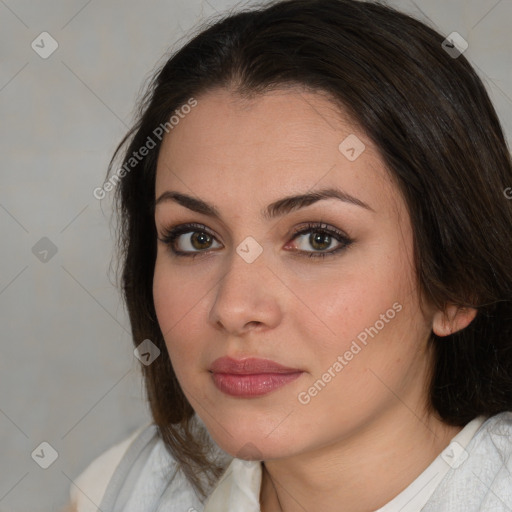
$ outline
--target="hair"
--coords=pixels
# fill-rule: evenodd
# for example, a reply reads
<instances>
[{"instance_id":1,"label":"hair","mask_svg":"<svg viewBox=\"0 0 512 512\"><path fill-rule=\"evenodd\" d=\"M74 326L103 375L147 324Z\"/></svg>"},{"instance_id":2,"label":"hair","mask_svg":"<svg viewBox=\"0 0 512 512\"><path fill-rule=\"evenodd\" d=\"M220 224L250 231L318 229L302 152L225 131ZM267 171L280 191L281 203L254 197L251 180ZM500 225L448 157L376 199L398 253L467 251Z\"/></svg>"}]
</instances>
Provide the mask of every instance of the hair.
<instances>
[{"instance_id":1,"label":"hair","mask_svg":"<svg viewBox=\"0 0 512 512\"><path fill-rule=\"evenodd\" d=\"M158 69L138 106L136 122L117 147L109 166L109 174L123 147L123 166L130 162L130 171L120 180L116 192L122 288L131 323L134 345L150 338L163 355L142 369L151 413L166 446L181 467L193 488L205 498L207 490L199 475L207 476L208 485L217 479L224 468L208 458L208 441L192 432L194 412L177 381L156 316L152 292L157 236L154 219L156 165L161 142L154 129L168 123L171 115L190 100L222 87L241 97L252 98L275 89L297 86L309 91L327 94L372 140L406 202L413 229L414 262L419 290L433 305L444 310L447 304L476 308L477 316L467 327L442 339L432 332L428 343L433 347L431 377L428 390L429 408L447 424L461 427L480 414L490 416L512 408L512 201L507 201L503 188L512 185L512 163L500 123L484 86L464 55L451 55L441 46L445 37L414 18L379 3L350 0L284 0L232 13L208 24ZM133 155L151 138L156 146L134 164Z\"/></svg>"}]
</instances>

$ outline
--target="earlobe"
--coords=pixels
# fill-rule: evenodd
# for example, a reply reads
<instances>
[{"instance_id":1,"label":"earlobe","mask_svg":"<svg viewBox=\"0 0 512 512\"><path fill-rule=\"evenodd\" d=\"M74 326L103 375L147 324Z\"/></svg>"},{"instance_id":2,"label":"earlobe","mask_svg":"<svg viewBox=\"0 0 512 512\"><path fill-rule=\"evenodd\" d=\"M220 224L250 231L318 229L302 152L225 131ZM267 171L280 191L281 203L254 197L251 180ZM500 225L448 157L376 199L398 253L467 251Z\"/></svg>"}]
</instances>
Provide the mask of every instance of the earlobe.
<instances>
[{"instance_id":1,"label":"earlobe","mask_svg":"<svg viewBox=\"0 0 512 512\"><path fill-rule=\"evenodd\" d=\"M473 308L464 308L451 304L446 307L445 311L437 311L434 316L433 321L433 331L436 335L441 337L450 335L467 327L474 319L477 313L477 310Z\"/></svg>"}]
</instances>

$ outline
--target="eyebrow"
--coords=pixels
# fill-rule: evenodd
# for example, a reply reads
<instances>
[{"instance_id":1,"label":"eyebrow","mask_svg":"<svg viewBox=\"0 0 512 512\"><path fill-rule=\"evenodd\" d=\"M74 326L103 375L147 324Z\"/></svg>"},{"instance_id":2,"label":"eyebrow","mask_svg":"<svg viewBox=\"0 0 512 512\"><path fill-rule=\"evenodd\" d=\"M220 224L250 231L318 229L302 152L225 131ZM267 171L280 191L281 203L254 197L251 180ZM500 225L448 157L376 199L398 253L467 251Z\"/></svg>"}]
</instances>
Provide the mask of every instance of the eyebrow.
<instances>
[{"instance_id":1,"label":"eyebrow","mask_svg":"<svg viewBox=\"0 0 512 512\"><path fill-rule=\"evenodd\" d=\"M284 215L288 213L308 206L321 200L336 198L344 202L358 206L371 211L375 211L370 206L361 200L343 191L333 188L328 188L298 195L290 196L280 199L268 205L261 213L262 218L266 220L270 220ZM173 191L166 191L159 196L156 200L154 206L167 201L173 201L195 212L208 216L221 219L220 211L213 205L207 203L200 199L188 195Z\"/></svg>"}]
</instances>

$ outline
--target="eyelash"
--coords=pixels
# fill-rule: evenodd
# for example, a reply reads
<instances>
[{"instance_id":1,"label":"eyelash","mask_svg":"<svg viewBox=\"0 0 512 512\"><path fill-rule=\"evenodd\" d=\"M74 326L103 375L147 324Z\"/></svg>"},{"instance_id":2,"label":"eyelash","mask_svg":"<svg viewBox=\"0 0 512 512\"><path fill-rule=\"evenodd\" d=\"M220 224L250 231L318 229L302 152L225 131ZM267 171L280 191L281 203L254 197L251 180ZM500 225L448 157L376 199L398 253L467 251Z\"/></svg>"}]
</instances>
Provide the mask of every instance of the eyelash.
<instances>
[{"instance_id":1,"label":"eyelash","mask_svg":"<svg viewBox=\"0 0 512 512\"><path fill-rule=\"evenodd\" d=\"M334 228L322 223L308 223L299 228L292 235L291 241L299 236L310 232L321 233L330 236L342 244L337 248L328 252L306 251L297 250L296 252L303 255L305 254L310 258L332 256L345 249L352 244L354 240L350 238L342 232ZM183 234L201 232L215 239L215 236L204 225L193 223L189 223L166 229L162 237L158 240L169 246L173 254L180 257L194 258L208 252L209 250L189 252L176 250L174 247L176 239Z\"/></svg>"}]
</instances>

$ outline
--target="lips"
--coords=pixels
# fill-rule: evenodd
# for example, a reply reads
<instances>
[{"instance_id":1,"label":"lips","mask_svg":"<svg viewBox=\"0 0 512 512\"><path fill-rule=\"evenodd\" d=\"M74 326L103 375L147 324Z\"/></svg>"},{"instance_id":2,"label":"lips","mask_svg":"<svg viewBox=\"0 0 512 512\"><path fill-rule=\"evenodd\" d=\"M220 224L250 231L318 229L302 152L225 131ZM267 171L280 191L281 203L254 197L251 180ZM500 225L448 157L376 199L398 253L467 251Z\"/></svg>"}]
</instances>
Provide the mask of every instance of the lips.
<instances>
[{"instance_id":1,"label":"lips","mask_svg":"<svg viewBox=\"0 0 512 512\"><path fill-rule=\"evenodd\" d=\"M238 360L228 357L223 357L214 361L209 370L214 373L220 373L244 375L270 373L277 374L302 372L300 369L287 367L270 360L255 358L249 358Z\"/></svg>"},{"instance_id":2,"label":"lips","mask_svg":"<svg viewBox=\"0 0 512 512\"><path fill-rule=\"evenodd\" d=\"M265 359L249 358L241 360L237 360L227 357L217 359L211 366L210 370L214 384L219 390L228 395L243 398L251 398L265 395L278 389L300 377L303 371L299 369L287 367L273 361Z\"/></svg>"}]
</instances>

